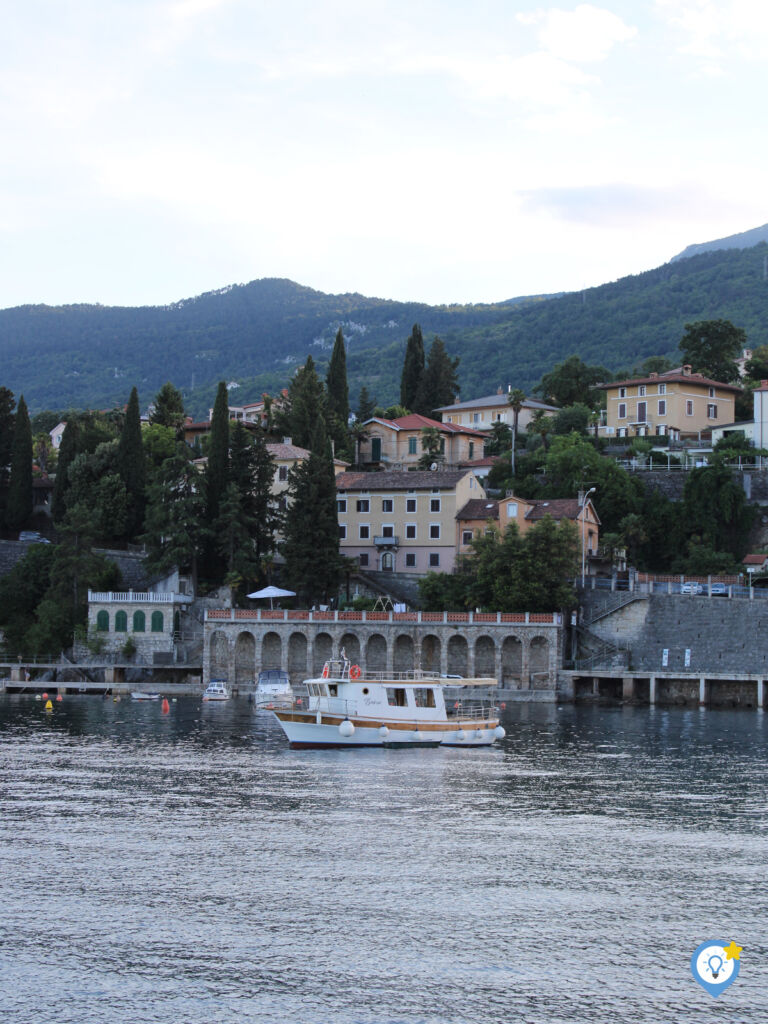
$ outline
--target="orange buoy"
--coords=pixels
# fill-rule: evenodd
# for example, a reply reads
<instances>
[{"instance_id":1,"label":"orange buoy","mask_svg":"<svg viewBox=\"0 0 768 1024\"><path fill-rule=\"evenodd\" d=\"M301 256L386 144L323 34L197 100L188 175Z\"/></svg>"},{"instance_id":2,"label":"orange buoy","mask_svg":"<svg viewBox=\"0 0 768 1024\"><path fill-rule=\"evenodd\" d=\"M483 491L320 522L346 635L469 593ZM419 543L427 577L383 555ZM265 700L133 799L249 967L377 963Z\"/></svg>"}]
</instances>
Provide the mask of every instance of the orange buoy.
<instances>
[{"instance_id":1,"label":"orange buoy","mask_svg":"<svg viewBox=\"0 0 768 1024\"><path fill-rule=\"evenodd\" d=\"M43 700L45 701L49 699L49 696L47 692L43 692L42 697Z\"/></svg>"},{"instance_id":2,"label":"orange buoy","mask_svg":"<svg viewBox=\"0 0 768 1024\"><path fill-rule=\"evenodd\" d=\"M163 698L161 709L163 714L169 713L170 707L169 703L167 698Z\"/></svg>"},{"instance_id":3,"label":"orange buoy","mask_svg":"<svg viewBox=\"0 0 768 1024\"><path fill-rule=\"evenodd\" d=\"M58 694L56 698L56 702L59 703L63 701L63 698L61 694Z\"/></svg>"},{"instance_id":4,"label":"orange buoy","mask_svg":"<svg viewBox=\"0 0 768 1024\"><path fill-rule=\"evenodd\" d=\"M506 708L506 703L502 701L501 705L500 705L502 710L505 710Z\"/></svg>"}]
</instances>

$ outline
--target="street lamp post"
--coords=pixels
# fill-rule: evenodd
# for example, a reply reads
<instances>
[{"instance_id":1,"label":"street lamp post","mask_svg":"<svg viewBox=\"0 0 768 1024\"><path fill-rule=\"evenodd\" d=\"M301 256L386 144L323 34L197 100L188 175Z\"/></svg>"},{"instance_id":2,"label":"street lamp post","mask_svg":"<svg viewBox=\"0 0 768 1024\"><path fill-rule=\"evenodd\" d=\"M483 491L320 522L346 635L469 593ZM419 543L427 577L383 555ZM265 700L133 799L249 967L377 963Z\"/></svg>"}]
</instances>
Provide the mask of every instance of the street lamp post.
<instances>
[{"instance_id":1,"label":"street lamp post","mask_svg":"<svg viewBox=\"0 0 768 1024\"><path fill-rule=\"evenodd\" d=\"M585 585L586 551L585 542L586 520L586 505L590 495L596 491L596 487L591 487L584 495L582 503L582 527L581 531L582 577L582 587L586 586Z\"/></svg>"}]
</instances>

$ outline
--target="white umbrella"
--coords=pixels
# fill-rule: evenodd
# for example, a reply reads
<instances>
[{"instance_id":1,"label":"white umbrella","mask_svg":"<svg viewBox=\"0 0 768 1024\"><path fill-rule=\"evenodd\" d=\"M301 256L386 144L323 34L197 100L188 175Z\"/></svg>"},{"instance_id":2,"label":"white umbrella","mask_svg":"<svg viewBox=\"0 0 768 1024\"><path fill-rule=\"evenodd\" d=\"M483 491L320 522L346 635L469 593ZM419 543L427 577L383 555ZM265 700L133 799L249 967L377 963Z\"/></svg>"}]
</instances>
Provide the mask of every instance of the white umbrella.
<instances>
[{"instance_id":1,"label":"white umbrella","mask_svg":"<svg viewBox=\"0 0 768 1024\"><path fill-rule=\"evenodd\" d=\"M270 608L273 608L273 599L281 597L296 596L295 592L273 586L269 586L259 591L248 594L247 598L256 599L268 598L270 601Z\"/></svg>"}]
</instances>

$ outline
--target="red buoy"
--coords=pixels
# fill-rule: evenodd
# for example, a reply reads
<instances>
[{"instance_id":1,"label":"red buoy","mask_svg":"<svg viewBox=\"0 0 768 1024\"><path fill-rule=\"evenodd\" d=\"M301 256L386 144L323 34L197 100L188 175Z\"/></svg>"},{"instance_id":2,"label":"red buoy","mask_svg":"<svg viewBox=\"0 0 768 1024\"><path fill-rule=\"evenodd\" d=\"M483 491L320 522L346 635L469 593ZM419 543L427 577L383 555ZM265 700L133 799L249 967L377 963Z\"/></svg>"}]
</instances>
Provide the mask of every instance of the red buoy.
<instances>
[{"instance_id":1,"label":"red buoy","mask_svg":"<svg viewBox=\"0 0 768 1024\"><path fill-rule=\"evenodd\" d=\"M42 698L44 701L48 700L48 693L43 691Z\"/></svg>"},{"instance_id":2,"label":"red buoy","mask_svg":"<svg viewBox=\"0 0 768 1024\"><path fill-rule=\"evenodd\" d=\"M63 700L63 698L61 694L58 694L56 698L56 702L62 702Z\"/></svg>"},{"instance_id":3,"label":"red buoy","mask_svg":"<svg viewBox=\"0 0 768 1024\"><path fill-rule=\"evenodd\" d=\"M170 707L169 703L167 698L163 698L161 709L163 714L169 713Z\"/></svg>"}]
</instances>

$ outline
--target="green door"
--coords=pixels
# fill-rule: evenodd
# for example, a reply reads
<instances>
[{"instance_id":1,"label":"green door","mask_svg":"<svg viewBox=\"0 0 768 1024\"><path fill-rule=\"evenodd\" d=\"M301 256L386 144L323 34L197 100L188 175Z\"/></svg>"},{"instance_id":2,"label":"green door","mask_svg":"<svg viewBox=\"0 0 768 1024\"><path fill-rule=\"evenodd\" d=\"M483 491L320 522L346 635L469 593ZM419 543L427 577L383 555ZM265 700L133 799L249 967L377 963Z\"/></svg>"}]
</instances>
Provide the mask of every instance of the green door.
<instances>
[{"instance_id":1,"label":"green door","mask_svg":"<svg viewBox=\"0 0 768 1024\"><path fill-rule=\"evenodd\" d=\"M381 461L381 437L373 437L371 443L371 455L372 461L376 462Z\"/></svg>"}]
</instances>

